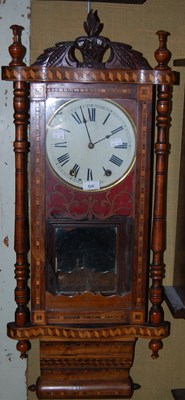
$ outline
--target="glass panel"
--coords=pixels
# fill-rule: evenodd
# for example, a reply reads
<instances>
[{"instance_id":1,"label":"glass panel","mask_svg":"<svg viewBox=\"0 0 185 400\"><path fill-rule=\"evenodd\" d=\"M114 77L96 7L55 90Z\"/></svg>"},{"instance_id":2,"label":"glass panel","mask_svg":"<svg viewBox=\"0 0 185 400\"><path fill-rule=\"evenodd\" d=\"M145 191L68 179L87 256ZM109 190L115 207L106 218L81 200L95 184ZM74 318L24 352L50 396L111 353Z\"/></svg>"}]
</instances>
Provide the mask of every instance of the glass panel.
<instances>
[{"instance_id":1,"label":"glass panel","mask_svg":"<svg viewBox=\"0 0 185 400\"><path fill-rule=\"evenodd\" d=\"M47 290L54 294L61 294L68 295L80 293L87 291L109 295L115 294L120 295L130 290L130 286L132 270L133 238L133 220L127 217L123 219L116 218L108 222L91 222L90 224L83 222L66 223L66 221L50 221L46 230L48 234L47 245L47 266L46 270L47 280Z\"/></svg>"},{"instance_id":2,"label":"glass panel","mask_svg":"<svg viewBox=\"0 0 185 400\"><path fill-rule=\"evenodd\" d=\"M78 292L91 291L95 292L100 291L115 291L116 260L116 228L112 227L79 227L68 229L64 229L60 227L55 229L56 239L55 270L57 277L57 287L59 292Z\"/></svg>"}]
</instances>

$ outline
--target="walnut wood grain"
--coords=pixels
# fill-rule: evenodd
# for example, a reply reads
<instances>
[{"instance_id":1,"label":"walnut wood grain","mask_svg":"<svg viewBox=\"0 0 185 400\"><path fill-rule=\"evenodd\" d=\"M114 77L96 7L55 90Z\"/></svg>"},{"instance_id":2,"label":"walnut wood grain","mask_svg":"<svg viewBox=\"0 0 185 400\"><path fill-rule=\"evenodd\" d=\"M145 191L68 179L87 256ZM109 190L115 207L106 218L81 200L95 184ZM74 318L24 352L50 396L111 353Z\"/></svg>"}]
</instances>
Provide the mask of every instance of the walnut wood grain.
<instances>
[{"instance_id":1,"label":"walnut wood grain","mask_svg":"<svg viewBox=\"0 0 185 400\"><path fill-rule=\"evenodd\" d=\"M168 135L170 119L171 100L169 87L166 85L159 85L158 91L157 112L158 110L157 121L158 135L156 145L155 143L156 161L155 188L154 209L153 222L152 241L153 261L151 265L151 270L152 286L150 290L150 299L153 305L150 311L150 322L154 324L159 324L163 319L163 312L161 308L161 303L163 299L163 295L162 280L164 276L164 268L163 255L165 248L165 237L164 233L166 228L166 199L165 195L166 191L166 174L167 162L169 150Z\"/></svg>"},{"instance_id":2,"label":"walnut wood grain","mask_svg":"<svg viewBox=\"0 0 185 400\"><path fill-rule=\"evenodd\" d=\"M169 84L173 85L178 83L179 75L176 71L150 70L132 70L114 69L106 70L76 69L64 67L43 67L39 66L23 67L6 67L6 66L2 68L2 76L4 80L12 81L23 80L30 82L60 82L69 83L73 82L90 83L98 82L100 83L107 82L112 83L114 82L118 84L123 83L149 84L153 85L164 84Z\"/></svg>"},{"instance_id":3,"label":"walnut wood grain","mask_svg":"<svg viewBox=\"0 0 185 400\"><path fill-rule=\"evenodd\" d=\"M100 326L95 328L92 326L78 326L66 325L65 328L62 324L58 325L57 324L39 325L34 325L28 324L27 327L18 327L13 323L8 323L8 330L7 332L9 337L15 340L19 340L23 341L27 339L43 339L49 342L53 338L57 340L61 339L65 341L71 340L69 341L90 341L88 340L98 341L101 339L107 341L123 340L130 337L139 338L143 338L155 340L159 340L164 338L169 335L170 324L168 322L164 322L159 326L153 326L149 324L138 325L122 324L114 324L111 326Z\"/></svg>"},{"instance_id":4,"label":"walnut wood grain","mask_svg":"<svg viewBox=\"0 0 185 400\"><path fill-rule=\"evenodd\" d=\"M16 182L15 229L16 271L17 286L15 291L17 306L15 323L8 323L8 336L18 341L17 347L24 358L30 346L29 339L40 339L40 376L35 384L30 386L30 390L35 390L39 399L131 397L135 388L140 385L134 385L130 375L130 370L134 360L134 349L137 338L145 338L150 340L149 346L152 351L152 358L158 358L158 352L162 347L162 340L169 335L169 323L164 321L162 305L164 268L163 255L165 249L166 183L168 148L168 134L170 122L171 100L171 86L178 83L179 75L168 67L171 54L167 48L168 32L158 31L159 47L155 53L157 65L153 70L142 55L127 45L111 41L99 35L103 27L97 15L91 11L87 17L84 27L87 36L81 36L71 43L62 42L42 54L33 66L27 67L23 61L25 49L21 42L22 27L13 24L13 43L10 47L11 64L2 68L3 79L14 82L14 98ZM98 202L95 193L75 194L72 189L68 190L52 176L48 170L45 151L46 115L48 100L64 101L84 97L105 97L115 101L128 112L137 128L137 142L136 161L128 179L98 197ZM130 274L131 284L126 280L126 289L124 294L105 295L86 291L82 293L75 292L68 296L46 290L47 264L48 250L51 246L51 241L46 238L46 224L56 218L61 223L75 224L84 222L90 226L92 221L101 226L107 221L118 217L124 222L124 218L132 218L135 233L132 245L133 259L132 266L124 277ZM29 82L31 89L30 95L31 127L30 131L31 141L31 267L32 271L31 304L31 323L27 306L29 269L27 255L29 249L28 238L28 219L27 156L29 149L27 138L28 114L28 94L27 89ZM155 145L156 163L154 178L154 192L152 194L153 156L153 109L155 102L155 86L158 90L157 107L157 140ZM153 258L150 268L152 283L150 290L151 309L147 312L148 293L149 245L151 224L152 226L152 246ZM82 54L82 62L77 59L74 51L82 45L83 49ZM118 242L118 253L122 254L122 238L120 234ZM106 63L102 60L108 48L111 52ZM153 217L153 225L151 219L151 201L154 194ZM85 211L80 208L83 204L87 205ZM102 212L106 204L106 213Z\"/></svg>"}]
</instances>

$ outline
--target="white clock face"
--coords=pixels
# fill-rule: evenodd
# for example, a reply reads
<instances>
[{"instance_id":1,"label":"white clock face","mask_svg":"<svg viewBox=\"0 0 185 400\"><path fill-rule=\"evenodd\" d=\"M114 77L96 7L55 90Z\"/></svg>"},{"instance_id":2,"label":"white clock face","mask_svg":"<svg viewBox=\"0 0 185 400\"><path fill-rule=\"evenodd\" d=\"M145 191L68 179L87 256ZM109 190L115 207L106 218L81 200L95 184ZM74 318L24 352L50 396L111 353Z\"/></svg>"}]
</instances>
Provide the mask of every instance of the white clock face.
<instances>
[{"instance_id":1,"label":"white clock face","mask_svg":"<svg viewBox=\"0 0 185 400\"><path fill-rule=\"evenodd\" d=\"M56 110L48 122L46 140L46 151L49 164L53 171L61 180L77 189L87 191L95 191L104 190L120 182L128 174L132 167L135 159L135 154L136 142L134 125L127 112L110 100L88 98L74 100L66 103Z\"/></svg>"}]
</instances>

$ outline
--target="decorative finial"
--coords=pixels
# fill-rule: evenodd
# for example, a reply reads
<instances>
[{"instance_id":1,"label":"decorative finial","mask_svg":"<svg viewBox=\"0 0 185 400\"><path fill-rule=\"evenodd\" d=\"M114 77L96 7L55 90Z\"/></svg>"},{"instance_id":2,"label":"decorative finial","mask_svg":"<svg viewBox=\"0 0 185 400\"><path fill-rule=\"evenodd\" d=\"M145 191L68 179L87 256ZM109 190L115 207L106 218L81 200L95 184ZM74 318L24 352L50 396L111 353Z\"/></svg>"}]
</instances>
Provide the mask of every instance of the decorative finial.
<instances>
[{"instance_id":1,"label":"decorative finial","mask_svg":"<svg viewBox=\"0 0 185 400\"><path fill-rule=\"evenodd\" d=\"M86 20L83 24L84 30L87 34L89 37L98 36L103 29L104 25L103 23L100 23L100 20L97 13L97 9L93 14L93 10L90 10L90 11L87 16L87 22Z\"/></svg>"},{"instance_id":2,"label":"decorative finial","mask_svg":"<svg viewBox=\"0 0 185 400\"><path fill-rule=\"evenodd\" d=\"M12 58L12 61L8 64L11 66L22 66L26 65L23 61L26 51L26 48L22 45L21 38L23 27L18 25L13 25L9 28L13 30L13 44L9 46L9 52Z\"/></svg>"},{"instance_id":3,"label":"decorative finial","mask_svg":"<svg viewBox=\"0 0 185 400\"><path fill-rule=\"evenodd\" d=\"M152 339L149 343L149 347L152 351L152 355L150 356L154 359L157 359L159 356L158 352L163 348L163 344L161 340L159 339L160 340L156 339Z\"/></svg>"},{"instance_id":4,"label":"decorative finial","mask_svg":"<svg viewBox=\"0 0 185 400\"><path fill-rule=\"evenodd\" d=\"M157 70L168 70L172 69L168 66L168 64L171 58L171 53L167 48L167 44L166 46L168 36L171 34L167 32L161 30L155 33L158 35L159 41L159 47L155 52L155 57L158 64L155 68Z\"/></svg>"},{"instance_id":5,"label":"decorative finial","mask_svg":"<svg viewBox=\"0 0 185 400\"><path fill-rule=\"evenodd\" d=\"M25 359L27 358L27 350L28 352L31 348L31 345L29 341L27 340L20 340L19 342L18 340L17 347L16 345L17 350L21 353L20 358Z\"/></svg>"}]
</instances>

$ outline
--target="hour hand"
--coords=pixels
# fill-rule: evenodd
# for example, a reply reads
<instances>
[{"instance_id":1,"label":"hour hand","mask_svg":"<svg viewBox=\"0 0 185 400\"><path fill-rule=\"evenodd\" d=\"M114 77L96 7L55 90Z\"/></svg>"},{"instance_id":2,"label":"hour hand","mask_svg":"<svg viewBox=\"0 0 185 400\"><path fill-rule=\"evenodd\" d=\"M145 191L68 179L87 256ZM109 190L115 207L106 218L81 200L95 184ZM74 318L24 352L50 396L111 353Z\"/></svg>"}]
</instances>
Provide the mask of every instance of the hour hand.
<instances>
[{"instance_id":1,"label":"hour hand","mask_svg":"<svg viewBox=\"0 0 185 400\"><path fill-rule=\"evenodd\" d=\"M107 135L101 139L97 140L99 141L94 142L94 145L100 142L106 140L104 139L108 139L115 134L116 134L120 131L123 130L123 126L119 126L119 127L112 130L110 134Z\"/></svg>"},{"instance_id":2,"label":"hour hand","mask_svg":"<svg viewBox=\"0 0 185 400\"><path fill-rule=\"evenodd\" d=\"M107 135L104 137L95 142L94 141L94 145L100 142L105 140L106 139L110 138L112 135L113 134L108 134L110 135Z\"/></svg>"}]
</instances>

